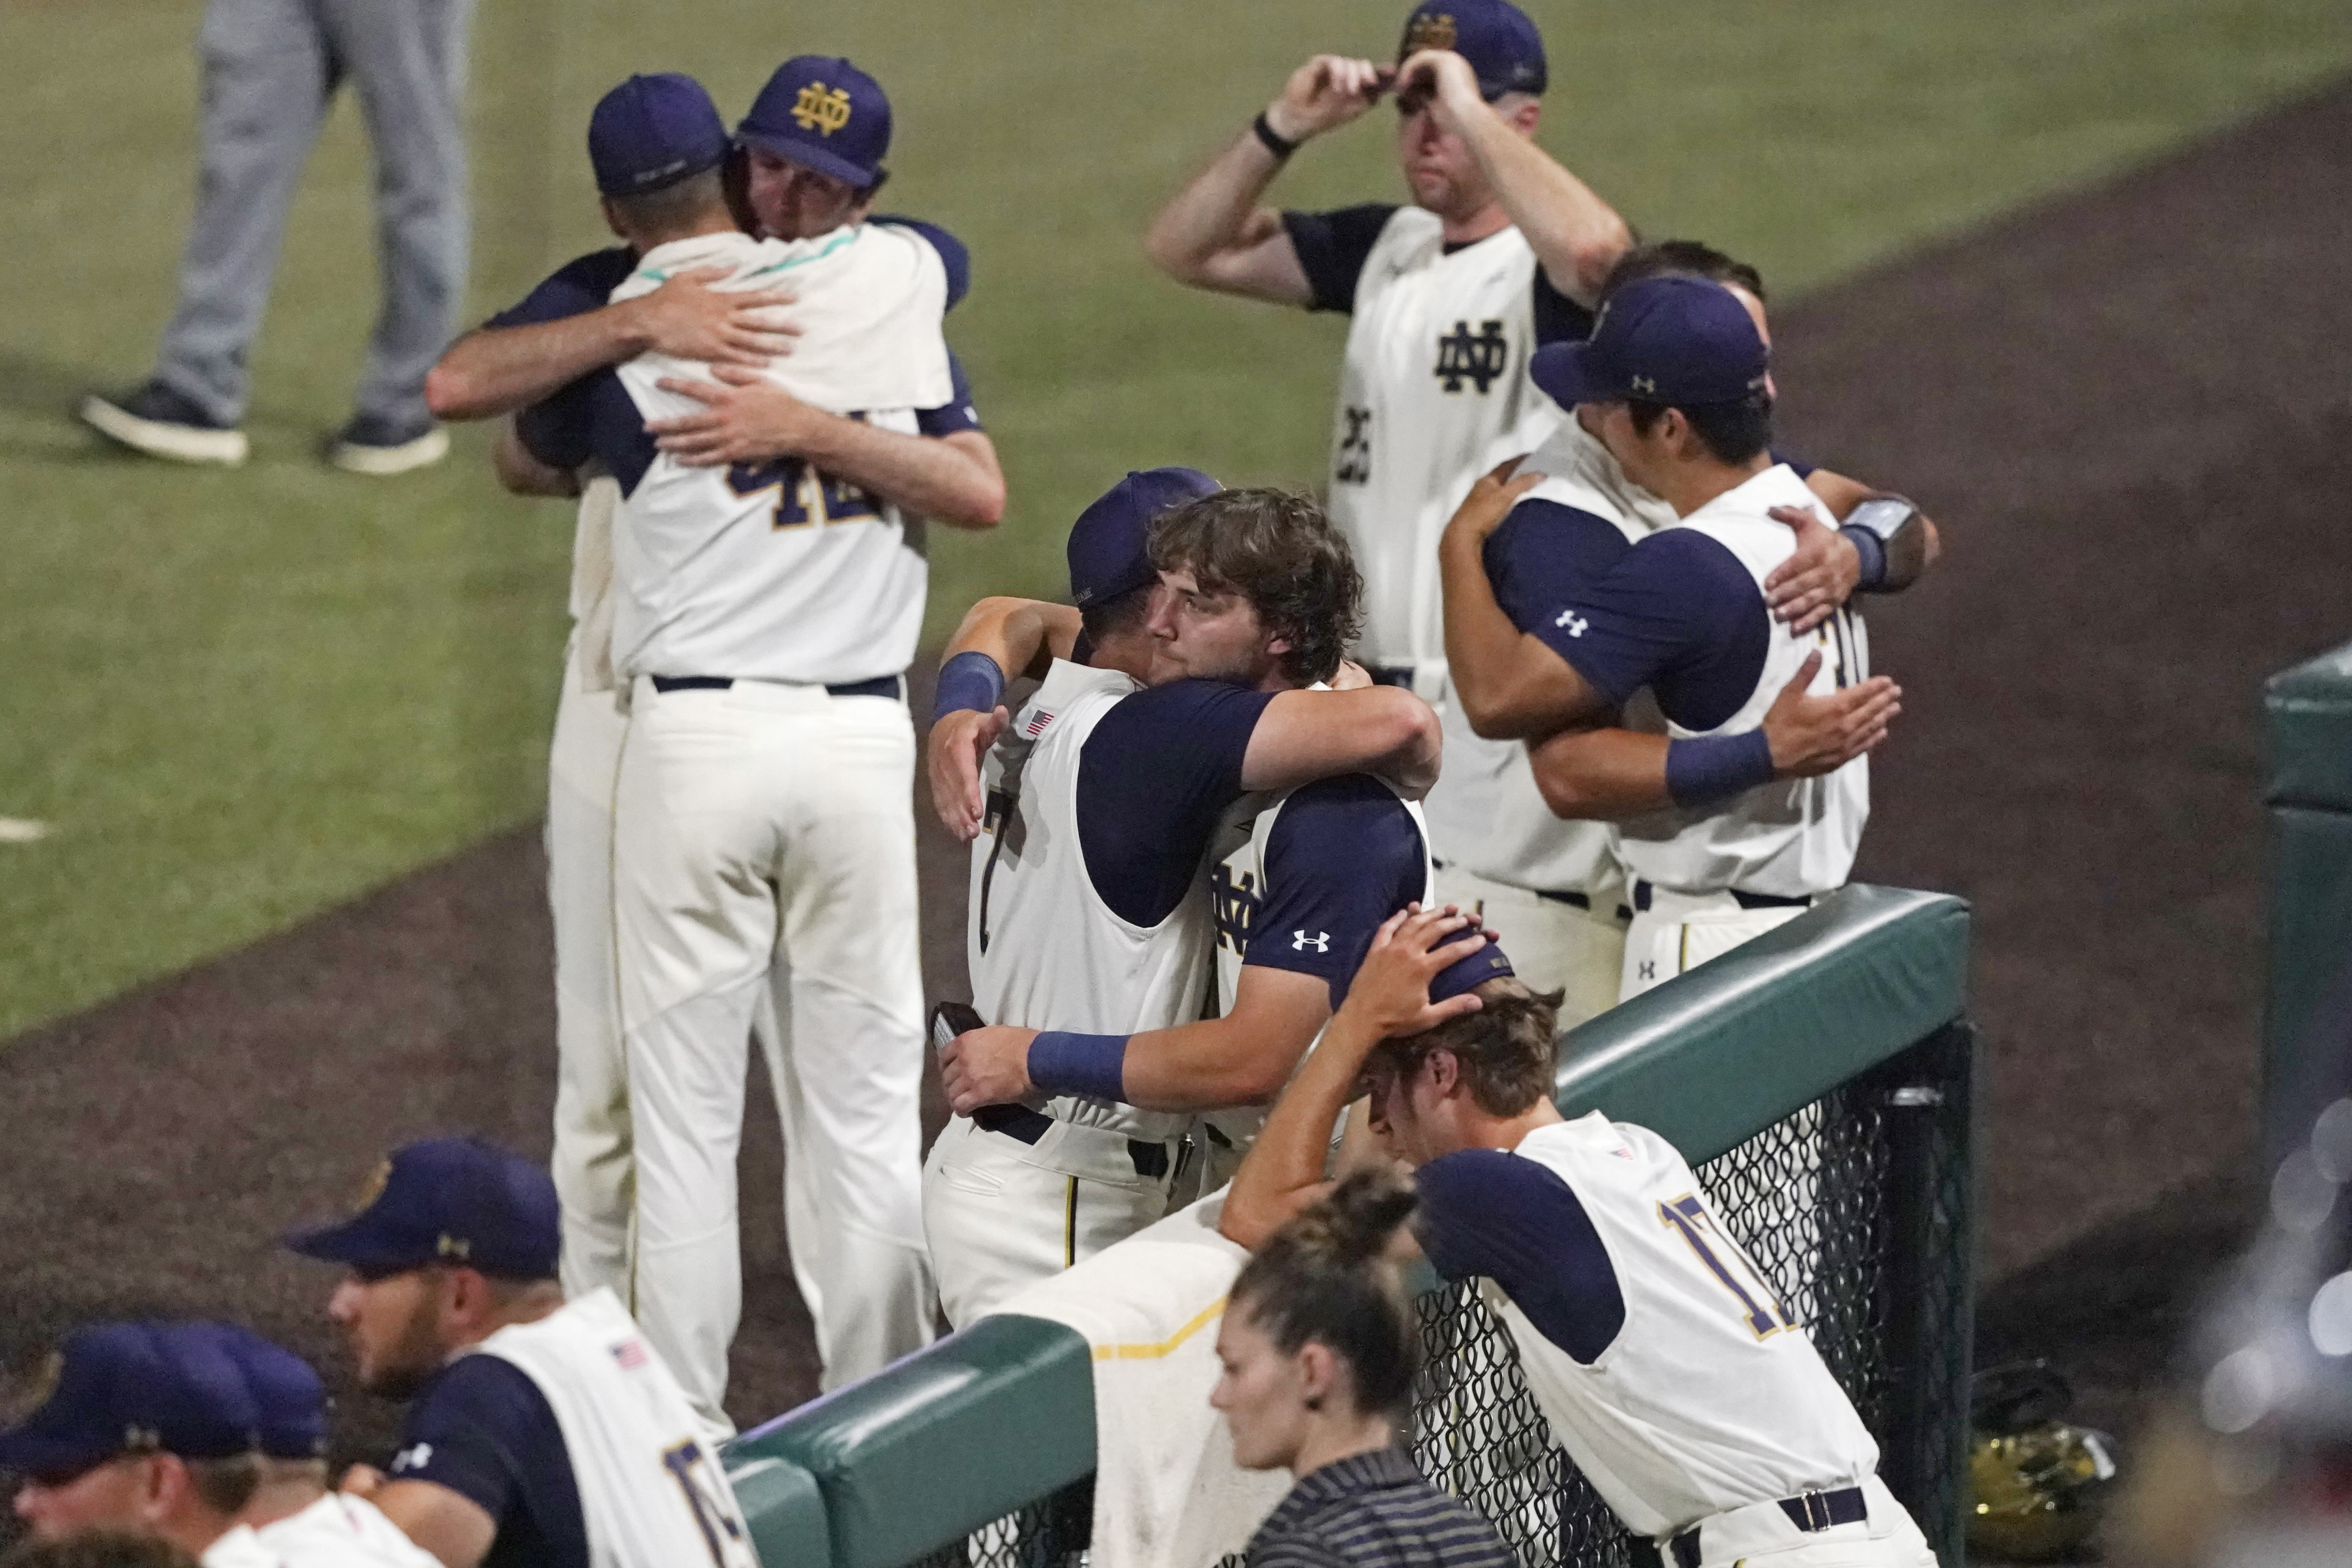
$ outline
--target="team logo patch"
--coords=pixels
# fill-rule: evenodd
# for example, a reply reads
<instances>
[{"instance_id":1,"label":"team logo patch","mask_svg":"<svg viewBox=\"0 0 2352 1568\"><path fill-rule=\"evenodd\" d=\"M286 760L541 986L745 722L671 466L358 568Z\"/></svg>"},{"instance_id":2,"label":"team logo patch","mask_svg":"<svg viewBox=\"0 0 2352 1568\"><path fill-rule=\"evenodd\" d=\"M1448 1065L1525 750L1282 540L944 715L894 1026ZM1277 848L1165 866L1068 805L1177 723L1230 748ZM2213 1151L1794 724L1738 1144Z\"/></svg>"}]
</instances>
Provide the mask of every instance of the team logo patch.
<instances>
[{"instance_id":1,"label":"team logo patch","mask_svg":"<svg viewBox=\"0 0 2352 1568\"><path fill-rule=\"evenodd\" d=\"M1482 396L1503 374L1509 359L1510 346L1501 320L1482 321L1479 331L1474 335L1467 321L1458 321L1454 331L1439 339L1435 374L1444 392L1458 395L1465 380L1473 382Z\"/></svg>"},{"instance_id":2,"label":"team logo patch","mask_svg":"<svg viewBox=\"0 0 2352 1568\"><path fill-rule=\"evenodd\" d=\"M1457 40L1456 20L1449 14L1423 13L1414 16L1409 22L1402 47L1402 56L1408 56L1423 50L1454 50Z\"/></svg>"},{"instance_id":3,"label":"team logo patch","mask_svg":"<svg viewBox=\"0 0 2352 1568\"><path fill-rule=\"evenodd\" d=\"M624 1370L635 1371L646 1365L649 1358L647 1351L641 1341L631 1339L608 1347L615 1361Z\"/></svg>"},{"instance_id":4,"label":"team logo patch","mask_svg":"<svg viewBox=\"0 0 2352 1568\"><path fill-rule=\"evenodd\" d=\"M828 137L845 126L851 116L851 105L845 89L835 89L828 91L822 82L812 82L801 89L791 114L803 130L815 130Z\"/></svg>"},{"instance_id":5,"label":"team logo patch","mask_svg":"<svg viewBox=\"0 0 2352 1568\"><path fill-rule=\"evenodd\" d=\"M392 1162L387 1158L377 1164L362 1183L352 1205L354 1213L362 1212L370 1208L384 1191L393 1169Z\"/></svg>"},{"instance_id":6,"label":"team logo patch","mask_svg":"<svg viewBox=\"0 0 2352 1568\"><path fill-rule=\"evenodd\" d=\"M1556 627L1567 628L1570 637L1580 638L1589 627L1589 620L1570 610L1562 612L1555 620Z\"/></svg>"},{"instance_id":7,"label":"team logo patch","mask_svg":"<svg viewBox=\"0 0 2352 1568\"><path fill-rule=\"evenodd\" d=\"M1318 932L1311 938L1303 930L1294 931L1294 950L1302 952L1311 948L1319 953L1328 952L1329 937L1328 932Z\"/></svg>"}]
</instances>

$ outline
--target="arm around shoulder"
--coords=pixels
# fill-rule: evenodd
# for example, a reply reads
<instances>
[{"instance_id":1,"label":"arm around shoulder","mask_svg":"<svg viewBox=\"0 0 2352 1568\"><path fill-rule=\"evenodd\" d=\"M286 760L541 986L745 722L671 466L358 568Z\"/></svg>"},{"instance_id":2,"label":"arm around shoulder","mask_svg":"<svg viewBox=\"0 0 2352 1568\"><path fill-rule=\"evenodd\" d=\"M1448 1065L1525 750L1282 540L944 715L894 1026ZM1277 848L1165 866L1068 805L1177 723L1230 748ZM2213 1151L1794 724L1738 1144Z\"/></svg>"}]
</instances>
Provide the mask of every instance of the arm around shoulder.
<instances>
[{"instance_id":1,"label":"arm around shoulder","mask_svg":"<svg viewBox=\"0 0 2352 1568\"><path fill-rule=\"evenodd\" d=\"M1372 686L1350 691L1286 691L1274 696L1252 731L1243 763L1242 786L1252 791L1290 788L1317 779L1368 772L1390 780L1410 797L1417 798L1435 782L1442 756L1442 737L1435 711L1409 690L1392 686Z\"/></svg>"},{"instance_id":2,"label":"arm around shoulder","mask_svg":"<svg viewBox=\"0 0 2352 1568\"><path fill-rule=\"evenodd\" d=\"M394 1479L386 1482L371 1496L374 1506L417 1545L439 1560L446 1568L477 1568L488 1552L496 1534L497 1521L481 1506L449 1487L421 1479Z\"/></svg>"}]
</instances>

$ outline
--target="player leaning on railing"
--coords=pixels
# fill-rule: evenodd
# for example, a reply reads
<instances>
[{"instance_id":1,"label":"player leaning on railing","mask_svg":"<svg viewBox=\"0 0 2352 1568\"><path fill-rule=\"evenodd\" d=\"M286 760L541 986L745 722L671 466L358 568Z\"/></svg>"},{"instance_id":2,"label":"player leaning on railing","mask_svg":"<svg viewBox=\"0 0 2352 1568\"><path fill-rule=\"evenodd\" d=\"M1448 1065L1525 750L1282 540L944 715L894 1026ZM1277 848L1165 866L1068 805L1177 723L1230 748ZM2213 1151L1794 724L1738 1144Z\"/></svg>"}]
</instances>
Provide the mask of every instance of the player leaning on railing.
<instances>
[{"instance_id":1,"label":"player leaning on railing","mask_svg":"<svg viewBox=\"0 0 2352 1568\"><path fill-rule=\"evenodd\" d=\"M1412 906L1385 923L1323 1039L1276 1105L1225 1201L1222 1229L1255 1249L1302 1207L1325 1196L1329 1130L1351 1100L1369 1090L1369 1130L1382 1152L1415 1169L1420 1203L1414 1233L1430 1261L1446 1279L1481 1278L1554 1436L1611 1509L1675 1568L1709 1568L1744 1559L1777 1567L1924 1568L1935 1559L1909 1516L1876 1476L1877 1447L1801 1329L1791 1326L1760 1274L1723 1229L1685 1160L1658 1134L1592 1113L1570 1121L1553 1106L1554 998L1534 995L1465 915Z\"/></svg>"}]
</instances>

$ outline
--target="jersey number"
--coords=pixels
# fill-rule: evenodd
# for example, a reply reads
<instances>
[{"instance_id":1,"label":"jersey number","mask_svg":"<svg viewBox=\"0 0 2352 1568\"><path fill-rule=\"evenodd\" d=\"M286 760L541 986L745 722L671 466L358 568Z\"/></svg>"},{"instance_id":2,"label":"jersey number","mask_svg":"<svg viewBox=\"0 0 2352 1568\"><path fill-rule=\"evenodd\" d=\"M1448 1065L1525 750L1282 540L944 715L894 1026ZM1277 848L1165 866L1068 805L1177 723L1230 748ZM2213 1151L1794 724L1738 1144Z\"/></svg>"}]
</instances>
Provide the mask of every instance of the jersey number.
<instances>
[{"instance_id":1,"label":"jersey number","mask_svg":"<svg viewBox=\"0 0 2352 1568\"><path fill-rule=\"evenodd\" d=\"M1759 1340L1784 1328L1793 1327L1783 1306L1772 1298L1757 1270L1735 1245L1716 1229L1713 1218L1697 1194L1686 1194L1675 1200L1656 1205L1661 1223L1678 1231L1705 1268L1738 1300L1746 1323ZM1717 1251L1717 1245L1732 1262L1728 1265Z\"/></svg>"},{"instance_id":2,"label":"jersey number","mask_svg":"<svg viewBox=\"0 0 2352 1568\"><path fill-rule=\"evenodd\" d=\"M771 526L779 530L877 520L879 509L870 493L847 481L814 469L799 458L784 458L756 464L736 463L727 469L726 480L736 496L748 498L772 489L778 491ZM865 416L854 413L849 417L862 420Z\"/></svg>"},{"instance_id":3,"label":"jersey number","mask_svg":"<svg viewBox=\"0 0 2352 1568\"><path fill-rule=\"evenodd\" d=\"M708 1459L698 1442L689 1439L662 1452L663 1463L680 1488L708 1547L715 1568L731 1568L744 1560L742 1526L709 1485L701 1471Z\"/></svg>"}]
</instances>

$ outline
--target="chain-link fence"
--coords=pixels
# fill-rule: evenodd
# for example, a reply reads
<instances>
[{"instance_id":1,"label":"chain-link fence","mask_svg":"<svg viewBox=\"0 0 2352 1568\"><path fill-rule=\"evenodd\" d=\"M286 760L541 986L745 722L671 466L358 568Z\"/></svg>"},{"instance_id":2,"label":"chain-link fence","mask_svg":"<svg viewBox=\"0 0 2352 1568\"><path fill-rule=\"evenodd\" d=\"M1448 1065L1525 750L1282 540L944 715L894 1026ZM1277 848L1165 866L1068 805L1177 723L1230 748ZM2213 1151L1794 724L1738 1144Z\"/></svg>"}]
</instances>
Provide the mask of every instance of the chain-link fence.
<instances>
[{"instance_id":1,"label":"chain-link fence","mask_svg":"<svg viewBox=\"0 0 2352 1568\"><path fill-rule=\"evenodd\" d=\"M1956 1024L1776 1123L1697 1170L1716 1209L1811 1338L1882 1447L1881 1474L1948 1564L1960 1564L1959 1514L1968 1361L1970 1029ZM1487 1515L1524 1568L1631 1568L1656 1558L1625 1531L1557 1444L1523 1379L1512 1342L1471 1281L1433 1290L1419 1300L1424 1361L1412 1410L1412 1451L1426 1477ZM923 1560L923 1568L1076 1568L1091 1533L1092 1480L1067 1487Z\"/></svg>"}]
</instances>

